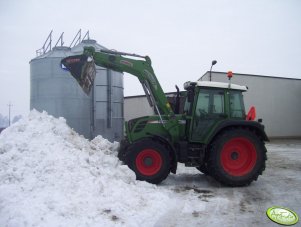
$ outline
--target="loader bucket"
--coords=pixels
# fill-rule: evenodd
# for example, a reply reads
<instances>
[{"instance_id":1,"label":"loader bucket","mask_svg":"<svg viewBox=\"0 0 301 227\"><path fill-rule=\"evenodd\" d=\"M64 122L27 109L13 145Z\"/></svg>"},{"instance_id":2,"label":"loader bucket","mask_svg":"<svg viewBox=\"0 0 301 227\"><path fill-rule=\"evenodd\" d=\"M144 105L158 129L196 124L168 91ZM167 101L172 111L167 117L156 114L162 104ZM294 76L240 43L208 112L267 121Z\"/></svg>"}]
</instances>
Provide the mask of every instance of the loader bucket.
<instances>
[{"instance_id":1,"label":"loader bucket","mask_svg":"<svg viewBox=\"0 0 301 227\"><path fill-rule=\"evenodd\" d=\"M94 60L92 58L85 55L76 55L74 56L70 56L65 58L61 60L61 64L62 68L68 70L71 74L77 81L80 86L87 95L89 95L95 79L96 71Z\"/></svg>"}]
</instances>

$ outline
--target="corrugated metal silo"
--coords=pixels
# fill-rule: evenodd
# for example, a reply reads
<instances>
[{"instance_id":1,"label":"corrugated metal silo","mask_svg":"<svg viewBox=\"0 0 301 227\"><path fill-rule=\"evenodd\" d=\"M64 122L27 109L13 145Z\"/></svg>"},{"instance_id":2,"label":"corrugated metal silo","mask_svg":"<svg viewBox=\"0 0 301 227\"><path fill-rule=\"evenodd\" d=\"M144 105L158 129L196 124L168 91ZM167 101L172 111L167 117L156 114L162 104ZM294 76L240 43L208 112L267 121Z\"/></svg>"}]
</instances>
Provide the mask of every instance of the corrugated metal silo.
<instances>
[{"instance_id":1,"label":"corrugated metal silo","mask_svg":"<svg viewBox=\"0 0 301 227\"><path fill-rule=\"evenodd\" d=\"M99 135L101 135L111 141L120 141L123 136L123 125L124 121L123 114L123 105L124 101L123 88L123 76L121 73L110 70L97 66L96 67L96 76L92 93L92 100L93 104L91 112L91 123L92 137ZM84 40L79 44L71 49L72 55L81 54L85 46L93 46L96 50L107 49L100 45L94 40L88 39L90 40Z\"/></svg>"},{"instance_id":2,"label":"corrugated metal silo","mask_svg":"<svg viewBox=\"0 0 301 227\"><path fill-rule=\"evenodd\" d=\"M60 67L60 60L71 54L71 49L67 47L54 47L52 50L45 54L31 60L30 63L30 78L31 82L30 97L30 109L35 109L39 111L45 110L50 114L56 117L62 117L66 118L68 125L87 138L91 137L90 128L91 102L91 97L86 96L81 90L76 81L71 77L69 73Z\"/></svg>"},{"instance_id":3,"label":"corrugated metal silo","mask_svg":"<svg viewBox=\"0 0 301 227\"><path fill-rule=\"evenodd\" d=\"M60 68L60 60L67 56L81 54L84 46L93 46L96 50L105 49L94 40L87 39L81 42L77 45L71 48L65 47L55 47L50 51L40 56L35 58L30 61L31 93L30 109L36 109L40 111L45 110L50 114L56 117L62 117L66 118L68 124L78 132L87 138L91 139L98 135L101 135L111 141L120 141L123 136L123 96L123 77L121 73L116 72L96 66L97 72L93 89L88 97L69 73Z\"/></svg>"},{"instance_id":4,"label":"corrugated metal silo","mask_svg":"<svg viewBox=\"0 0 301 227\"><path fill-rule=\"evenodd\" d=\"M97 68L97 75L95 80L94 95L93 99L94 101L94 114L95 112L94 123L95 127L94 130L95 134L100 134L104 133L110 140L120 141L123 136L123 124L124 120L123 107L124 102L123 91L123 78L121 73L115 72L111 70L104 70L100 68Z\"/></svg>"}]
</instances>

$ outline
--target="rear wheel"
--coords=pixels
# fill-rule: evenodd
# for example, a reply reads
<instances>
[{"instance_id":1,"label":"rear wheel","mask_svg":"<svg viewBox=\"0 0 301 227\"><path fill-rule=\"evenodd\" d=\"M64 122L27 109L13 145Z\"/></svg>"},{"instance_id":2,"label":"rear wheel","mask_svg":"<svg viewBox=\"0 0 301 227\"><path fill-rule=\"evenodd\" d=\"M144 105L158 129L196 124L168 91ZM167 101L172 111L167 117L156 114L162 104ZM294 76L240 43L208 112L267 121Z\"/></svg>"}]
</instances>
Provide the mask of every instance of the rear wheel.
<instances>
[{"instance_id":1,"label":"rear wheel","mask_svg":"<svg viewBox=\"0 0 301 227\"><path fill-rule=\"evenodd\" d=\"M135 172L137 180L146 181L150 183L157 184L163 181L168 175L170 171L171 165L171 160L169 154L169 152L164 145L160 143L153 140L148 139L137 142L131 146L130 151L128 157L128 164L131 169Z\"/></svg>"},{"instance_id":2,"label":"rear wheel","mask_svg":"<svg viewBox=\"0 0 301 227\"><path fill-rule=\"evenodd\" d=\"M210 149L208 165L210 175L214 177L217 181L230 186L242 186L250 184L252 181L257 180L258 176L261 175L265 167L266 153L266 149L263 142L253 133L248 130L238 129L233 129L224 132L219 136L216 139L213 143Z\"/></svg>"}]
</instances>

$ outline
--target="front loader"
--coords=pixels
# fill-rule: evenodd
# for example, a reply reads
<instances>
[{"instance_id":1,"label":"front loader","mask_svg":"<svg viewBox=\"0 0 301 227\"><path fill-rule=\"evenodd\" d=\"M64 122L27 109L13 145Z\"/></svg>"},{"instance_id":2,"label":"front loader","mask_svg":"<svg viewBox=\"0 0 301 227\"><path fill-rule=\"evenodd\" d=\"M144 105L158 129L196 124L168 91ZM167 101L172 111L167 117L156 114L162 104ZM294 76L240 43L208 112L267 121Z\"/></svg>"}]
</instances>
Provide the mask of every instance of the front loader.
<instances>
[{"instance_id":1,"label":"front loader","mask_svg":"<svg viewBox=\"0 0 301 227\"><path fill-rule=\"evenodd\" d=\"M195 167L203 173L211 176L223 184L231 186L246 186L259 177L265 169L266 151L264 143L268 138L264 131L264 127L260 122L254 121L254 107L246 117L242 93L247 91L247 87L229 83L223 83L207 81L188 82L184 83L185 95L185 105L181 114L172 109L156 77L149 57L107 50L95 51L94 47L85 47L82 55L71 56L63 59L61 63L72 75L78 82L86 94L89 94L96 74L95 65L120 72L126 72L138 78L144 90L150 105L155 109L156 115L141 117L125 122L125 136L120 145L118 157L135 172L137 179L157 184L166 179L170 172L176 173L178 162L190 167ZM174 105L179 107L179 102Z\"/></svg>"}]
</instances>

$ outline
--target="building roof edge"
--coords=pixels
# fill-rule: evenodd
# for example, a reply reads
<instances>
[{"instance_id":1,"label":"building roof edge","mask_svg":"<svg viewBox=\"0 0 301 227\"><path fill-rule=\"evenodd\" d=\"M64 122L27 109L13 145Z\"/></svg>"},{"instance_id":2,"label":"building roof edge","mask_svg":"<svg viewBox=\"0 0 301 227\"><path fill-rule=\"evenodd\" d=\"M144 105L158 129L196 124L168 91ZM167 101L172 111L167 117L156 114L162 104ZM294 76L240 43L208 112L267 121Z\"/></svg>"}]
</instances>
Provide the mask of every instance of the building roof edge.
<instances>
[{"instance_id":1,"label":"building roof edge","mask_svg":"<svg viewBox=\"0 0 301 227\"><path fill-rule=\"evenodd\" d=\"M270 76L263 75L249 74L237 73L233 73L234 75L245 76L250 76L257 77L266 78L281 79L297 80L301 80L301 78L287 77ZM223 74L227 75L227 72L212 71L212 73ZM207 71L207 72L202 75L204 76L202 76L197 80L201 80L205 75L209 74L209 71Z\"/></svg>"}]
</instances>

